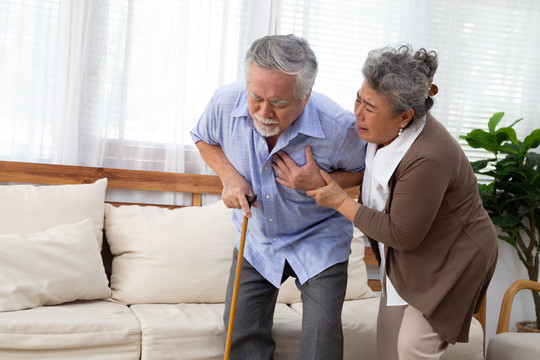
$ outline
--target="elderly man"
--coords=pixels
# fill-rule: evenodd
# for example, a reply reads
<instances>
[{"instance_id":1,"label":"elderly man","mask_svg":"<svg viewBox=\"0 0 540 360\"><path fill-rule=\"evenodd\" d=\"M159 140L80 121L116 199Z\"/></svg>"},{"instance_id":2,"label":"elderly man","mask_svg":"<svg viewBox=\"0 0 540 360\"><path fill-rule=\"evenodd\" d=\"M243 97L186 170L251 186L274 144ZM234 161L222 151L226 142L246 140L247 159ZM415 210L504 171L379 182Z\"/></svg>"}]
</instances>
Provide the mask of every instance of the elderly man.
<instances>
[{"instance_id":1,"label":"elderly man","mask_svg":"<svg viewBox=\"0 0 540 360\"><path fill-rule=\"evenodd\" d=\"M360 184L364 165L365 143L359 139L353 114L344 110L326 96L312 91L318 67L315 55L305 40L292 35L264 36L253 43L245 58L245 82L225 86L217 90L191 134L204 160L219 176L224 186L222 198L226 206L235 209L233 219L240 233L243 213L252 218L248 225L230 359L272 359L275 345L272 335L273 314L280 285L290 276L295 277L297 286L302 295L303 309L302 333L297 359L343 359L343 341L341 314L347 283L347 267L353 228L350 222L337 212L319 206L304 191L322 186L319 168L331 173L334 179L345 188ZM294 175L294 183L286 187L280 176L288 167L272 163L282 150L301 168ZM226 298L224 320L227 327L238 251L239 237L236 242ZM258 194L257 202L251 210L245 196Z\"/></svg>"}]
</instances>

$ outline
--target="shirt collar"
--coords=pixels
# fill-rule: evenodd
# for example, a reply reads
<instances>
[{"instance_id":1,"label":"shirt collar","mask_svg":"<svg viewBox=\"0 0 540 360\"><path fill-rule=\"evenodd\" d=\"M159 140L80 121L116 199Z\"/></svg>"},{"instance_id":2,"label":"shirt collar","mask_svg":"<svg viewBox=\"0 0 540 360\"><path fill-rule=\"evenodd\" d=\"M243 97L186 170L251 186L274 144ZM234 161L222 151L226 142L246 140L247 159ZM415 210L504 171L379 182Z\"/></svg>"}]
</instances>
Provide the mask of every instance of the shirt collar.
<instances>
[{"instance_id":1,"label":"shirt collar","mask_svg":"<svg viewBox=\"0 0 540 360\"><path fill-rule=\"evenodd\" d=\"M383 188L387 187L390 178L414 141L424 128L426 118L425 115L422 119L417 119L413 125L403 131L402 135L398 137L388 145L376 150L377 146L376 144L368 144L366 157L369 156L372 161L370 161L372 175Z\"/></svg>"},{"instance_id":2,"label":"shirt collar","mask_svg":"<svg viewBox=\"0 0 540 360\"><path fill-rule=\"evenodd\" d=\"M303 111L297 119L290 127L291 129L291 135L295 136L299 133L301 133L311 137L321 138L325 138L320 121L319 115L315 107L311 105L311 101L308 101Z\"/></svg>"}]
</instances>

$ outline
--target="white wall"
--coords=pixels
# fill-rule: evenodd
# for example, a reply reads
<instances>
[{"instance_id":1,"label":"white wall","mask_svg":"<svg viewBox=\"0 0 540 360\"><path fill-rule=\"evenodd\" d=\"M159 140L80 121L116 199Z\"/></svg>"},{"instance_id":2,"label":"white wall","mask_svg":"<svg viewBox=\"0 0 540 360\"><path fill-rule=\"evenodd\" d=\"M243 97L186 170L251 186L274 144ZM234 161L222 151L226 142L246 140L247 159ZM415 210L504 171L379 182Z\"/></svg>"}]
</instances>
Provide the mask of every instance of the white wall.
<instances>
[{"instance_id":1,"label":"white wall","mask_svg":"<svg viewBox=\"0 0 540 360\"><path fill-rule=\"evenodd\" d=\"M502 298L508 286L518 279L528 279L526 269L519 259L515 250L512 246L499 239L499 256L496 270L494 276L488 289L487 298L486 333L486 344L488 344L490 338L495 335ZM535 321L534 303L530 290L521 290L515 297L512 309L510 323L510 331L516 331L516 322L521 321Z\"/></svg>"}]
</instances>

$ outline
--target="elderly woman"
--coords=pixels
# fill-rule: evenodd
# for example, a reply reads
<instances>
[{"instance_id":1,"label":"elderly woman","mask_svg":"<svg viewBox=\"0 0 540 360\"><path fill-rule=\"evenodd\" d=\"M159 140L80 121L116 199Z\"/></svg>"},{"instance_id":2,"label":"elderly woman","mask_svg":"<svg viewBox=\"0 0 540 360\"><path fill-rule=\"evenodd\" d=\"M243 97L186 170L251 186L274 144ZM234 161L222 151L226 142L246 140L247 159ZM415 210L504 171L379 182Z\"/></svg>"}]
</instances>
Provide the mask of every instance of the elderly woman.
<instances>
[{"instance_id":1,"label":"elderly woman","mask_svg":"<svg viewBox=\"0 0 540 360\"><path fill-rule=\"evenodd\" d=\"M383 288L378 318L377 337L378 359L439 359L449 343L467 342L472 315L478 311L495 268L497 255L497 238L494 227L483 207L477 187L477 181L467 158L457 142L429 112L437 89L432 80L438 65L437 54L421 49L415 52L408 45L397 48L388 47L370 52L363 68L364 81L357 95L355 106L358 132L361 138L367 141L366 166L359 202L352 200L327 173L319 172L326 185L306 192L320 205L335 209L349 219L368 237L380 263ZM274 168L279 176L277 181L283 185L300 189L294 176L314 167L310 153L306 150L307 164L299 168L284 152L275 159Z\"/></svg>"}]
</instances>

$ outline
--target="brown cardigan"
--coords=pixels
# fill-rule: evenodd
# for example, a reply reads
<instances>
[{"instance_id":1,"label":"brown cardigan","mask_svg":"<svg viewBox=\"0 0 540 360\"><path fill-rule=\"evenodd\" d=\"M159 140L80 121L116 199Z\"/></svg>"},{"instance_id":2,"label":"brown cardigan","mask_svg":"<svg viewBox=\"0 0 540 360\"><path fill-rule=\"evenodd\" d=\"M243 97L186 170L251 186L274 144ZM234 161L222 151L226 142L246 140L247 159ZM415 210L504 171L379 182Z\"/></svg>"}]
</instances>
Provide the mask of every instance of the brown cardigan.
<instances>
[{"instance_id":1,"label":"brown cardigan","mask_svg":"<svg viewBox=\"0 0 540 360\"><path fill-rule=\"evenodd\" d=\"M493 225L482 205L477 186L477 180L467 158L458 143L436 119L428 114L425 127L400 162L389 182L389 196L384 214L361 205L354 219L354 225L369 237L373 249L380 262L377 240L388 246L386 269L388 275L400 296L411 305L422 312L436 332L449 343L467 342L472 315L478 311L494 271L497 257L497 236Z\"/></svg>"}]
</instances>

